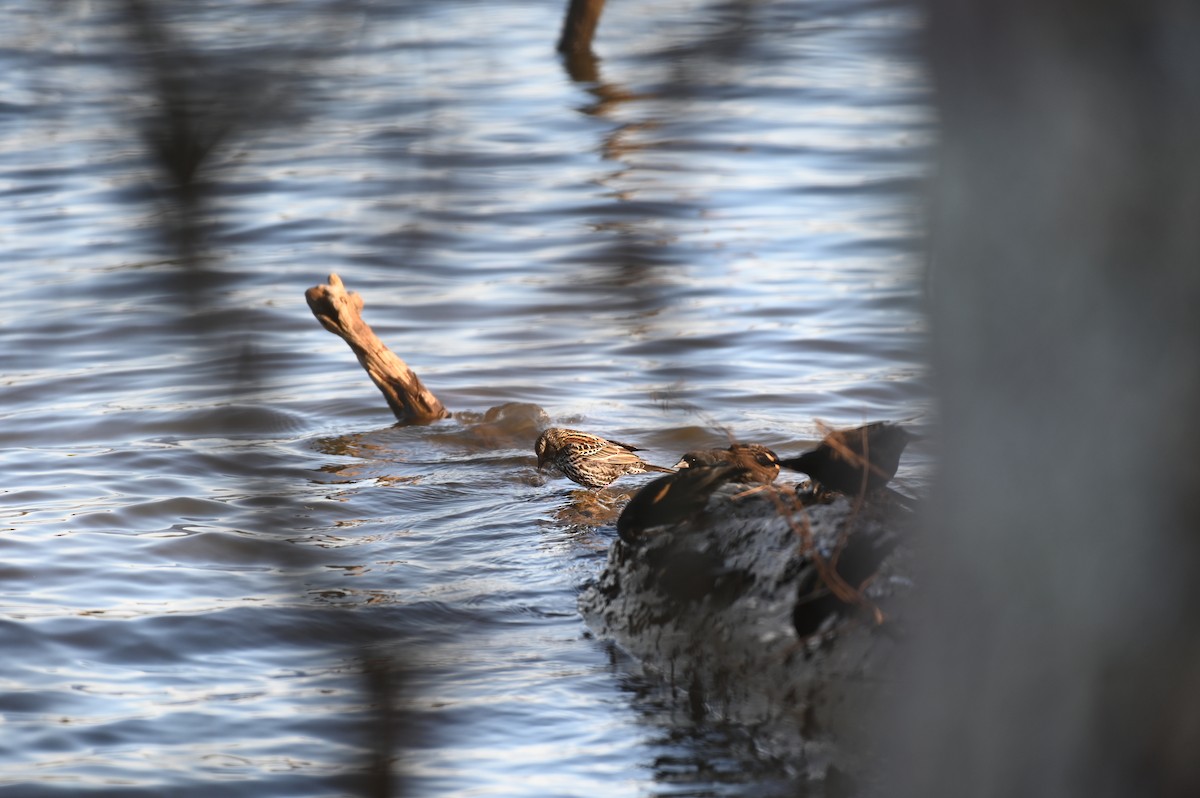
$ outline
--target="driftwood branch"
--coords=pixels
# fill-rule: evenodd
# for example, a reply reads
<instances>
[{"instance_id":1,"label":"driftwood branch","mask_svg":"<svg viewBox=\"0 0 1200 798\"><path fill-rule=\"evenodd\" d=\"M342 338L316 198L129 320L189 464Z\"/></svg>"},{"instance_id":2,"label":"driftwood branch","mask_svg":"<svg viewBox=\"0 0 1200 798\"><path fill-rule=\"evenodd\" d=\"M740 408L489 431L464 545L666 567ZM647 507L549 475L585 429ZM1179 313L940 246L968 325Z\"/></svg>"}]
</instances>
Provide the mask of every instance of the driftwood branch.
<instances>
[{"instance_id":1,"label":"driftwood branch","mask_svg":"<svg viewBox=\"0 0 1200 798\"><path fill-rule=\"evenodd\" d=\"M449 413L439 400L425 386L404 360L387 348L361 316L364 301L359 294L347 291L338 275L330 274L327 285L318 285L306 290L307 303L317 320L329 331L344 339L355 354L359 362L382 393L396 418L403 424L425 424L448 417Z\"/></svg>"}]
</instances>

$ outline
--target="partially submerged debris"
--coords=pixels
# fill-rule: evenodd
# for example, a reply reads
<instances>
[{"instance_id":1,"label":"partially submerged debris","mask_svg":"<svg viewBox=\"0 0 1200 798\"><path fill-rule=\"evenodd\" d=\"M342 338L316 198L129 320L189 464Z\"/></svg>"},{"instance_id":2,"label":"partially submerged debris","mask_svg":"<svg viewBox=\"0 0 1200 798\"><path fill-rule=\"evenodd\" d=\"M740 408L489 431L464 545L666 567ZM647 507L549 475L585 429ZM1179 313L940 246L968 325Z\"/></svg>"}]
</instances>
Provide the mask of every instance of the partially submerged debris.
<instances>
[{"instance_id":1,"label":"partially submerged debris","mask_svg":"<svg viewBox=\"0 0 1200 798\"><path fill-rule=\"evenodd\" d=\"M862 720L845 711L847 704L860 705L884 681L895 640L887 627L878 625L890 598L908 582L896 573L892 555L911 523L912 515L885 496L861 505L843 497L805 507L790 491L770 489L742 500L732 499L741 486L729 483L711 491L701 512L688 511L676 526L660 525L648 533L614 543L603 571L580 595L580 610L590 627L687 692L688 705L759 730L770 753L804 764L818 778L832 765L844 773L863 771L858 759L866 752L845 746L842 733Z\"/></svg>"},{"instance_id":2,"label":"partially submerged debris","mask_svg":"<svg viewBox=\"0 0 1200 798\"><path fill-rule=\"evenodd\" d=\"M359 294L347 291L337 274L331 274L326 285L315 286L306 290L306 299L313 314L326 329L342 338L354 352L360 364L382 393L396 418L403 424L425 424L448 417L450 413L404 361L387 347L361 317L363 299Z\"/></svg>"}]
</instances>

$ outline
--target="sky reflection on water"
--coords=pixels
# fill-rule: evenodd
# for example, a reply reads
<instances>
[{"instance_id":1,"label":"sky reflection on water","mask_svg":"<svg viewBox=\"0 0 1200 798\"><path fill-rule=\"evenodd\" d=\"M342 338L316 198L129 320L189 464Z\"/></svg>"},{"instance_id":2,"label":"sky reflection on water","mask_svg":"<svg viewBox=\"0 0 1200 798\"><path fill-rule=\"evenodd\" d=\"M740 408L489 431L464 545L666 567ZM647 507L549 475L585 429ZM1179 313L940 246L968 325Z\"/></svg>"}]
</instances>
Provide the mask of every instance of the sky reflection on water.
<instances>
[{"instance_id":1,"label":"sky reflection on water","mask_svg":"<svg viewBox=\"0 0 1200 798\"><path fill-rule=\"evenodd\" d=\"M199 163L195 187L173 187L147 143L165 105L114 4L58 3L51 28L37 3L10 8L17 45L0 56L13 90L0 114L0 222L14 273L0 362L5 394L0 645L14 655L0 677L0 712L12 732L0 749L0 786L24 794L367 795L380 739L396 746L395 776L415 794L760 794L790 774L756 755L745 731L697 723L652 678L588 633L574 610L578 588L598 569L613 530L566 523L571 486L536 475L529 443L516 434L472 438L468 419L400 429L344 344L318 328L301 294L334 270L367 299L365 317L456 413L516 400L541 404L553 419L644 442L665 457L725 428L791 453L820 435L820 426L889 417L920 425L927 410L914 203L931 135L922 74L905 48L916 24L910 11L869 4L619 5L605 11L596 84L572 84L553 50L560 3L254 4L207 2L171 10L174 39L217 58L191 98L198 104L263 85L269 112L231 108L231 129ZM370 693L371 661L395 667L395 694ZM919 488L923 453L918 443L900 481Z\"/></svg>"}]
</instances>

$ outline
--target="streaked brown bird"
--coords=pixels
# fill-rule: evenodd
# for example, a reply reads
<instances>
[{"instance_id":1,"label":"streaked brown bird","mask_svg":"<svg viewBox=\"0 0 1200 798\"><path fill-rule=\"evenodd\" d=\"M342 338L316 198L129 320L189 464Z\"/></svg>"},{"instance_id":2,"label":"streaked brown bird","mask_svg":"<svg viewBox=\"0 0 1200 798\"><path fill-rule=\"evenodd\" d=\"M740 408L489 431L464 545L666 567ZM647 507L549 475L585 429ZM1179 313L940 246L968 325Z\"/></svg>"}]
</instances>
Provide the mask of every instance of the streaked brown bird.
<instances>
[{"instance_id":1,"label":"streaked brown bird","mask_svg":"<svg viewBox=\"0 0 1200 798\"><path fill-rule=\"evenodd\" d=\"M804 473L825 489L853 496L872 493L886 486L895 474L902 453L909 439L908 433L900 426L887 422L876 422L856 428L834 431L827 435L819 445L795 458L779 460L782 467Z\"/></svg>"},{"instance_id":2,"label":"streaked brown bird","mask_svg":"<svg viewBox=\"0 0 1200 798\"><path fill-rule=\"evenodd\" d=\"M769 484L775 480L780 471L779 458L774 452L762 445L736 443L725 449L719 448L689 451L675 464L675 468L692 468L701 466L734 465L742 470L729 481Z\"/></svg>"},{"instance_id":3,"label":"streaked brown bird","mask_svg":"<svg viewBox=\"0 0 1200 798\"><path fill-rule=\"evenodd\" d=\"M658 527L673 526L693 519L704 510L713 492L727 482L742 481L745 469L735 465L695 465L656 479L648 483L627 503L617 522L618 533L624 542L632 544L646 531Z\"/></svg>"},{"instance_id":4,"label":"streaked brown bird","mask_svg":"<svg viewBox=\"0 0 1200 798\"><path fill-rule=\"evenodd\" d=\"M603 488L623 475L642 473L649 471L673 473L673 469L647 463L636 454L639 449L631 445L609 440L589 433L563 428L549 428L540 435L535 444L539 470L548 464L554 466L572 481L589 488Z\"/></svg>"}]
</instances>

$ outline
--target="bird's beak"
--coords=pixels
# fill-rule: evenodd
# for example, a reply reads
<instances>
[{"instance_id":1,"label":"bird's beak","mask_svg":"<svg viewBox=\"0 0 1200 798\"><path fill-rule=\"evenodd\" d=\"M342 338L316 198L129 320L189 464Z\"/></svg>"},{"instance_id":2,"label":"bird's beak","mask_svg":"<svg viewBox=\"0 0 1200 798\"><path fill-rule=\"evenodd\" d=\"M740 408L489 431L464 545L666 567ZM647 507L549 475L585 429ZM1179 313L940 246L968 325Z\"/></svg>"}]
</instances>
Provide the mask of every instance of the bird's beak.
<instances>
[{"instance_id":1,"label":"bird's beak","mask_svg":"<svg viewBox=\"0 0 1200 798\"><path fill-rule=\"evenodd\" d=\"M686 460L682 458L672 467L676 469L682 469L690 467Z\"/></svg>"}]
</instances>

